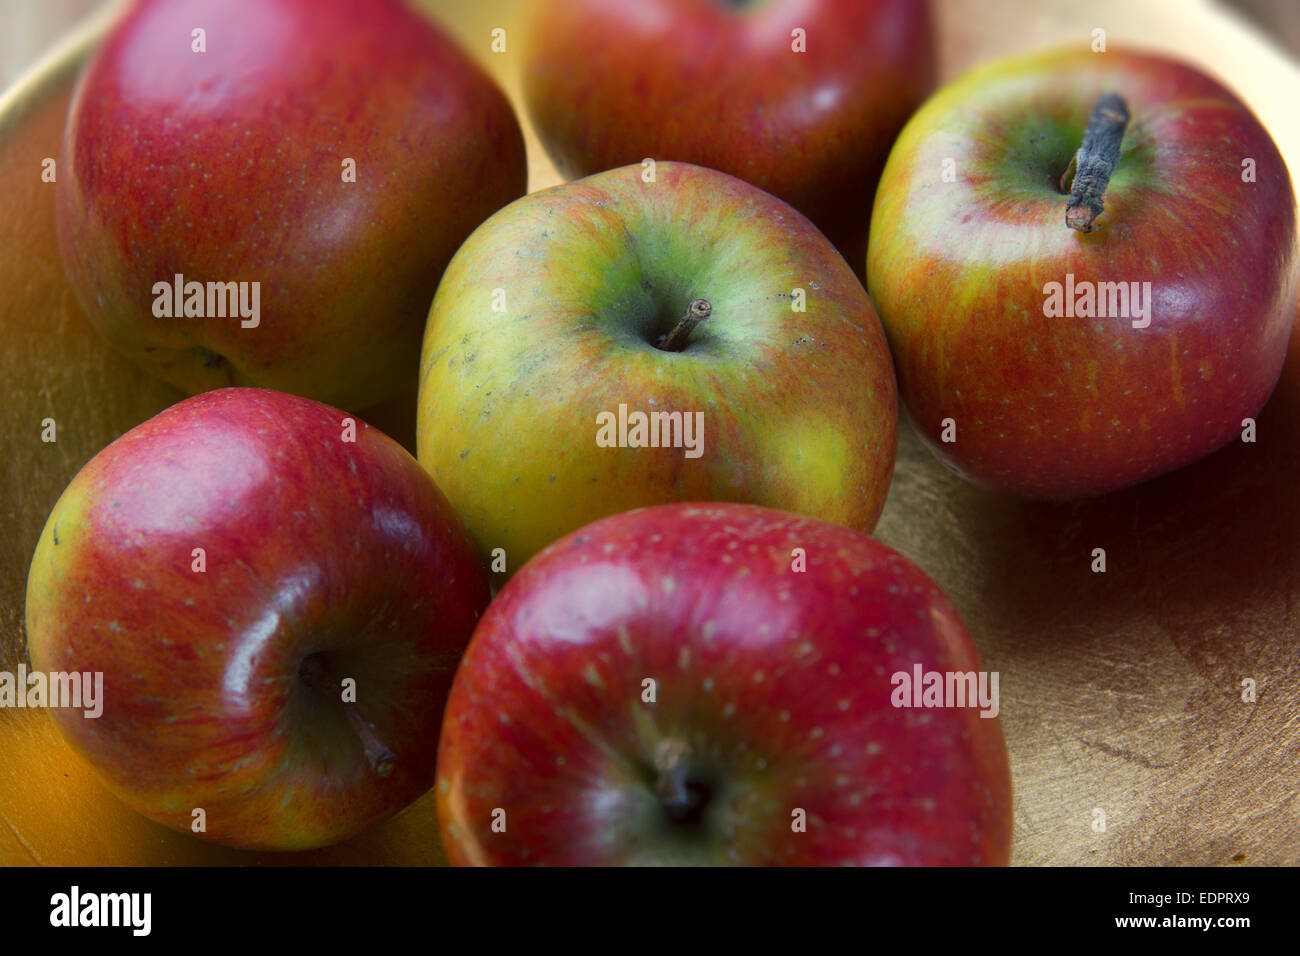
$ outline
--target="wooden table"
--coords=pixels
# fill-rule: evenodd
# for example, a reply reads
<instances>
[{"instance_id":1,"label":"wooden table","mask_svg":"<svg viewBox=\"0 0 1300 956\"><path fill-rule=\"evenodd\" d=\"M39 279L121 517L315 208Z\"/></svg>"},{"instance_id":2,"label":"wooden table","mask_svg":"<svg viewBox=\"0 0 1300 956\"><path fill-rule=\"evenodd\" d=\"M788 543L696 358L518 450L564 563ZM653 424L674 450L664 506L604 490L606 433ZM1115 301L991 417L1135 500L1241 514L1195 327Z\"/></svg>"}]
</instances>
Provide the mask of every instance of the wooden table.
<instances>
[{"instance_id":1,"label":"wooden table","mask_svg":"<svg viewBox=\"0 0 1300 956\"><path fill-rule=\"evenodd\" d=\"M959 606L988 668L1001 672L1001 713L1015 785L1015 862L1021 864L1300 864L1300 688L1300 341L1296 337L1278 391L1260 417L1258 442L1233 445L1203 462L1130 491L1068 505L1025 504L975 489L943 469L904 426L897 472L878 535L929 572ZM70 87L103 21L85 27L0 101L0 433L4 440L0 503L0 669L12 670L23 653L22 612L27 566L45 518L62 489L84 462L116 436L182 397L107 350L88 326L63 278L53 234L51 186L40 181L40 159L56 155ZM333 848L297 855L243 853L205 844L147 821L117 801L60 739L43 711L0 710L0 864L265 863L445 863L429 797L369 833ZM1176 53L1219 75L1253 106L1295 168L1300 162L1300 69L1243 23L1205 2L938 2L942 78L984 59L1053 43L1085 43L1099 26L1113 45L1127 41ZM523 120L517 77L521 3L467 0L432 4L433 12L504 85ZM394 406L367 416L410 445L413 410ZM560 181L529 129L530 189ZM490 53L489 30L507 28L507 53ZM1107 550L1107 573L1089 571L1093 547ZM39 440L46 416L60 423L57 443ZM1242 701L1243 678L1258 684L1255 702Z\"/></svg>"}]
</instances>

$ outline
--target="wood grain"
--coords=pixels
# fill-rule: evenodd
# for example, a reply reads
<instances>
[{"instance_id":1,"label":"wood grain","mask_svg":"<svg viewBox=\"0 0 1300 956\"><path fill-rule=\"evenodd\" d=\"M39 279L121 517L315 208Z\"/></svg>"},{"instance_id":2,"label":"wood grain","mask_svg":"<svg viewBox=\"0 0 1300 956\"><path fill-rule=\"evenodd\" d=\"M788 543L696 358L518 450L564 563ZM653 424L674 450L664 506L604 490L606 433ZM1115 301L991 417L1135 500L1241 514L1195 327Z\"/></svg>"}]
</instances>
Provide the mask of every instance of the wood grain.
<instances>
[{"instance_id":1,"label":"wood grain","mask_svg":"<svg viewBox=\"0 0 1300 956\"><path fill-rule=\"evenodd\" d=\"M939 465L905 426L894 485L877 535L919 563L957 602L989 668L1001 672L1001 712L1017 796L1014 862L1021 864L1300 864L1300 808L1296 770L1300 749L1300 577L1300 339L1295 339L1280 388L1260 417L1258 442L1235 444L1199 464L1137 488L1084 503L1027 505L971 487ZM75 471L108 441L181 397L105 349L76 307L59 266L52 225L51 186L40 182L40 159L56 154L70 86L88 41L68 47L0 103L0 372L6 393L0 411L4 463L0 490L0 669L10 669L23 653L22 610L27 565L46 514ZM116 800L63 744L42 712L0 710L0 864L273 863L444 863L428 796L385 825L337 847L302 855L248 854L212 847L144 820ZM986 58L1050 44L1086 42L1095 26L1107 29L1109 43L1131 42L1176 52L1220 76L1254 107L1294 166L1300 161L1300 119L1293 110L1300 70L1243 23L1208 2L969 3L937 2L942 76L947 78ZM501 81L522 117L517 68L524 33L519 2L430 3L433 14ZM531 190L560 181L528 129ZM410 403L370 417L410 442ZM60 424L57 443L40 442L41 422L47 415ZM507 53L490 52L490 30L507 29ZM1090 572L1092 548L1107 549L1107 573ZM1240 682L1249 677L1258 683L1258 700L1243 703ZM1097 808L1106 814L1105 832L1092 829Z\"/></svg>"}]
</instances>

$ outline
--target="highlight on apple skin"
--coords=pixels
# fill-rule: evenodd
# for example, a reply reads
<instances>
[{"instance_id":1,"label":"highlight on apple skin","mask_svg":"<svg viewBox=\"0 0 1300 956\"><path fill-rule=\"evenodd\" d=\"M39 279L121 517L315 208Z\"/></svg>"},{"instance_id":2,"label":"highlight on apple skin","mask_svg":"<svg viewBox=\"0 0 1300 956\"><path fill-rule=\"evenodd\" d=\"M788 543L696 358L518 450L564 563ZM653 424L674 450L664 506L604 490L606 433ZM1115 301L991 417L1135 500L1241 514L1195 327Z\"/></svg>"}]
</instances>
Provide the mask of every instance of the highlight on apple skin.
<instances>
[{"instance_id":1,"label":"highlight on apple skin","mask_svg":"<svg viewBox=\"0 0 1300 956\"><path fill-rule=\"evenodd\" d=\"M1011 781L996 709L996 689L953 605L929 578L901 555L859 532L780 511L732 503L680 503L606 517L554 543L522 568L499 593L476 630L455 678L444 719L437 777L437 804L444 845L456 865L971 865L1008 863L1011 839ZM916 673L978 676L994 689L992 709L928 701L919 709L899 680Z\"/></svg>"},{"instance_id":2,"label":"highlight on apple skin","mask_svg":"<svg viewBox=\"0 0 1300 956\"><path fill-rule=\"evenodd\" d=\"M942 461L977 483L1026 498L1069 499L1110 492L1188 464L1239 437L1272 392L1281 372L1300 294L1295 199L1285 161L1255 115L1221 84L1183 62L1142 52L1069 50L1008 59L978 68L940 90L916 113L895 142L876 196L866 278L896 361L901 396L919 432ZM1117 96L1129 114L1118 158L1085 232L1066 222L1077 156L1093 110L1104 93Z\"/></svg>"},{"instance_id":3,"label":"highlight on apple skin","mask_svg":"<svg viewBox=\"0 0 1300 956\"><path fill-rule=\"evenodd\" d=\"M492 79L435 27L401 0L137 0L111 30L84 71L71 103L54 186L60 252L78 300L92 324L116 350L186 393L240 384L276 388L356 411L415 389L419 338L439 277L457 247L485 217L526 191L526 163L522 132L509 104Z\"/></svg>"},{"instance_id":4,"label":"highlight on apple skin","mask_svg":"<svg viewBox=\"0 0 1300 956\"><path fill-rule=\"evenodd\" d=\"M339 410L287 394L252 388L216 390L182 401L113 441L81 470L58 500L39 539L27 583L26 622L31 665L40 672L102 672L102 713L95 718L68 707L50 710L62 734L123 800L160 824L215 842L242 848L303 849L338 842L399 811L432 786L441 714L457 661L490 597L487 575L465 530L427 474L397 442Z\"/></svg>"},{"instance_id":5,"label":"highlight on apple skin","mask_svg":"<svg viewBox=\"0 0 1300 956\"><path fill-rule=\"evenodd\" d=\"M897 446L897 395L892 363L873 305L845 261L809 220L785 203L736 178L692 164L648 161L531 194L502 209L476 230L450 263L432 305L423 345L417 426L418 456L465 522L495 572L512 571L547 544L599 517L644 506L683 500L732 500L782 508L867 531L875 526L888 491Z\"/></svg>"}]
</instances>

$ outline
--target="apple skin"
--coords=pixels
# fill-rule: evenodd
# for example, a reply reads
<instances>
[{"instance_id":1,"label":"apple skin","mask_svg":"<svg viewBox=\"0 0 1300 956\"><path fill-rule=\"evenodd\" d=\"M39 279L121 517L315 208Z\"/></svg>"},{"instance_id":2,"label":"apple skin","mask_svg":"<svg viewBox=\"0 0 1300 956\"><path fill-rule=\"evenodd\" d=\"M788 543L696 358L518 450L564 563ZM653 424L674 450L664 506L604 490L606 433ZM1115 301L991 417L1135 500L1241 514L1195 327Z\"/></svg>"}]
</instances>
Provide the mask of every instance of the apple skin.
<instances>
[{"instance_id":1,"label":"apple skin","mask_svg":"<svg viewBox=\"0 0 1300 956\"><path fill-rule=\"evenodd\" d=\"M443 723L437 782L438 816L449 858L456 865L768 864L958 865L1007 863L1011 838L1011 783L999 721L967 708L904 709L891 706L894 671L979 671L976 649L951 603L928 577L901 555L861 533L774 510L745 505L684 503L640 510L604 519L548 547L506 584L480 623L458 670ZM663 740L686 741L685 781L708 789L696 822L672 822L656 793L655 756ZM793 809L806 810L807 831L792 832ZM804 548L807 571L793 572L792 550ZM656 702L643 702L643 681L654 679ZM505 810L505 832L492 831L493 813Z\"/></svg>"},{"instance_id":2,"label":"apple skin","mask_svg":"<svg viewBox=\"0 0 1300 956\"><path fill-rule=\"evenodd\" d=\"M474 233L450 263L431 310L423 348L417 427L418 457L465 521L486 559L502 547L510 572L550 542L600 517L638 507L684 500L735 500L791 510L869 532L883 509L896 453L897 399L891 360L870 300L846 263L811 223L785 203L734 177L691 164L657 163L654 183L643 182L641 165L621 168L530 195L500 211ZM596 416L622 404L632 409L704 414L704 452L692 460L682 448L599 447ZM713 314L695 329L684 351L667 353L651 344L699 297L711 302ZM804 313L791 309L795 288L805 290ZM496 289L504 294L505 311L492 311Z\"/></svg>"},{"instance_id":3,"label":"apple skin","mask_svg":"<svg viewBox=\"0 0 1300 956\"><path fill-rule=\"evenodd\" d=\"M1102 494L1186 465L1241 435L1243 420L1259 412L1279 378L1300 292L1294 195L1285 163L1260 122L1224 87L1188 65L1153 55L1113 51L1059 51L1003 61L974 71L938 92L915 116L895 143L877 195L867 268L869 289L889 336L904 402L921 435L944 462L981 485L1032 499L1067 499ZM1124 97L1132 116L1095 231L1084 235L1065 226L1065 198L1054 185L1081 140L1094 99L1104 90ZM1131 319L1045 317L1045 284L1064 281L1069 272L1079 281L1151 282L1150 326L1134 329ZM1257 182L1242 183L1242 159L1256 161ZM956 422L956 442L942 442L944 418ZM955 160L956 182L941 181L944 159Z\"/></svg>"},{"instance_id":4,"label":"apple skin","mask_svg":"<svg viewBox=\"0 0 1300 956\"><path fill-rule=\"evenodd\" d=\"M139 0L110 33L77 87L66 128L55 190L60 250L82 308L109 343L158 376L189 393L231 385L259 385L354 409L375 405L415 382L419 338L440 274L456 248L482 220L526 190L523 135L504 95L452 42L397 0ZM260 281L260 326L243 329L239 318L157 318L152 285L180 273L189 281ZM191 29L205 28L207 53L191 52ZM356 161L356 182L343 182L343 159Z\"/></svg>"},{"instance_id":5,"label":"apple skin","mask_svg":"<svg viewBox=\"0 0 1300 956\"><path fill-rule=\"evenodd\" d=\"M548 0L535 4L525 55L524 90L528 110L547 152L568 179L653 157L701 164L741 177L795 206L819 225L857 270L864 259L873 191L893 139L934 85L933 33L928 2L913 0L771 0L749 3L689 0ZM793 29L806 30L806 54L792 52Z\"/></svg>"},{"instance_id":6,"label":"apple skin","mask_svg":"<svg viewBox=\"0 0 1300 956\"><path fill-rule=\"evenodd\" d=\"M62 733L125 802L162 824L190 833L193 807L205 809L208 841L252 849L303 849L337 842L398 811L432 786L438 727L457 659L489 599L488 577L456 515L412 457L388 437L358 421L354 443L342 441L344 411L267 389L239 388L213 391L178 403L111 443L81 470L55 505L36 548L28 580L26 618L31 665L41 671L103 671L103 714L90 720L80 710L50 709ZM356 680L356 707L398 759L388 777L374 774L337 695L304 685L299 667L314 654L335 678ZM192 548L205 548L206 572L193 571Z\"/></svg>"}]
</instances>

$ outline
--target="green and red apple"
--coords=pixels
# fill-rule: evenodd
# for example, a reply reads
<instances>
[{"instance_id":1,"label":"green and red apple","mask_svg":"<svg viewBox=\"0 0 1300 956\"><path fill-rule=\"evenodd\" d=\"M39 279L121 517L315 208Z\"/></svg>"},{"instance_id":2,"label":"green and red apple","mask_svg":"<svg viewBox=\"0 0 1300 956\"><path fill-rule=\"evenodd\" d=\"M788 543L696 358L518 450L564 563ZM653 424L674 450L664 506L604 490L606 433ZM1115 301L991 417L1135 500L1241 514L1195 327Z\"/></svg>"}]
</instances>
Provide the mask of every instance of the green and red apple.
<instances>
[{"instance_id":1,"label":"green and red apple","mask_svg":"<svg viewBox=\"0 0 1300 956\"><path fill-rule=\"evenodd\" d=\"M1294 193L1287 167L1268 133L1247 107L1220 83L1187 64L1146 53L1060 51L1007 60L979 68L941 90L907 124L891 154L877 193L867 264L868 287L888 335L905 404L921 435L946 463L982 485L1030 498L1065 499L1105 493L1180 467L1241 436L1272 391L1282 368L1300 287ZM1077 155L1094 105L1102 94L1117 94L1130 116L1098 216L1087 233L1067 226L1066 209Z\"/></svg>"},{"instance_id":2,"label":"green and red apple","mask_svg":"<svg viewBox=\"0 0 1300 956\"><path fill-rule=\"evenodd\" d=\"M453 43L399 0L138 0L113 28L83 74L71 105L58 167L56 206L60 248L72 286L90 321L114 347L161 378L190 393L231 385L260 385L353 409L367 407L414 388L419 337L441 272L459 244L487 216L525 191L526 171L522 132L503 94Z\"/></svg>"},{"instance_id":3,"label":"green and red apple","mask_svg":"<svg viewBox=\"0 0 1300 956\"><path fill-rule=\"evenodd\" d=\"M303 849L340 841L397 812L432 786L440 721L455 665L489 599L488 577L463 526L418 463L393 440L336 409L279 392L241 388L212 391L173 406L114 441L81 470L55 505L37 545L27 584L26 623L31 665L42 673L102 674L101 714L60 707L51 711L60 731L123 800L157 822L219 843L246 848Z\"/></svg>"},{"instance_id":4,"label":"green and red apple","mask_svg":"<svg viewBox=\"0 0 1300 956\"><path fill-rule=\"evenodd\" d=\"M555 0L534 4L524 69L524 90L529 112L546 150L567 179L653 158L699 163L740 177L794 205L819 225L857 270L865 253L872 194L893 139L934 83L933 37L928 2L920 0Z\"/></svg>"},{"instance_id":5,"label":"green and red apple","mask_svg":"<svg viewBox=\"0 0 1300 956\"><path fill-rule=\"evenodd\" d=\"M980 865L1008 863L1011 840L1011 782L993 694L922 695L901 692L913 674L953 676L996 690L952 604L929 578L904 557L860 532L782 512L747 505L682 503L611 516L565 537L524 566L499 594L477 628L455 678L443 724L437 779L438 809L444 844L454 865Z\"/></svg>"},{"instance_id":6,"label":"green and red apple","mask_svg":"<svg viewBox=\"0 0 1300 956\"><path fill-rule=\"evenodd\" d=\"M870 301L844 259L807 219L785 203L732 176L690 164L661 163L620 168L530 195L494 214L458 251L444 276L430 313L423 349L417 428L418 457L465 521L493 570L511 572L545 545L600 517L642 506L686 500L729 500L783 508L866 531L872 529L884 504L896 451L896 387L886 343Z\"/></svg>"}]
</instances>

